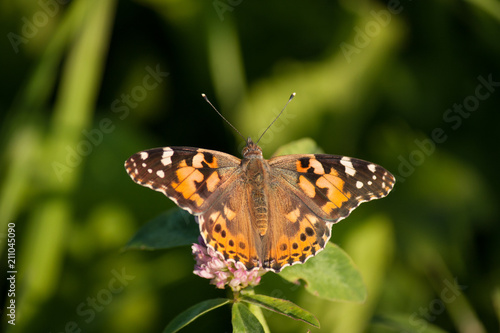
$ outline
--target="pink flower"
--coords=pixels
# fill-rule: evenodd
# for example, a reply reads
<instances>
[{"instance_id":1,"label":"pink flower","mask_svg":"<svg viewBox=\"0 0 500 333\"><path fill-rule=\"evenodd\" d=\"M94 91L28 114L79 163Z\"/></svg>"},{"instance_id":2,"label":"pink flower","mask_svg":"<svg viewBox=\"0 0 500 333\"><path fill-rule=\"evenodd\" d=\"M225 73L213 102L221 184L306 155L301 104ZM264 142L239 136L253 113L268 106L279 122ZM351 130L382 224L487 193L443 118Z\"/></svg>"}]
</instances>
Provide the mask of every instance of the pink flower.
<instances>
[{"instance_id":1,"label":"pink flower","mask_svg":"<svg viewBox=\"0 0 500 333\"><path fill-rule=\"evenodd\" d=\"M193 273L203 278L210 279L210 283L215 285L218 289L224 289L226 285L229 285L233 291L238 291L249 286L255 286L259 284L261 277L266 271L261 269L257 270L248 271L242 263L235 263L231 261L227 261L217 252L212 249L207 247L202 237L200 235L198 244L192 244L192 251L196 262Z\"/></svg>"}]
</instances>

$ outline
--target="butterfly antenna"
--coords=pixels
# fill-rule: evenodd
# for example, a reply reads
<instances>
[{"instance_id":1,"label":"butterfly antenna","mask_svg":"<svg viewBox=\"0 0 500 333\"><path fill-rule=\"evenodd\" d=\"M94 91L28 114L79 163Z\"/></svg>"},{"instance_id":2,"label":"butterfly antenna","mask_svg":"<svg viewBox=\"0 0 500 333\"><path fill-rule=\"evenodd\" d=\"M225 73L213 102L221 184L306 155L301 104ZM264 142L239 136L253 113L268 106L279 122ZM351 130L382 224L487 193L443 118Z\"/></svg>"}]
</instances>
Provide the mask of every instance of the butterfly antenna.
<instances>
[{"instance_id":1,"label":"butterfly antenna","mask_svg":"<svg viewBox=\"0 0 500 333\"><path fill-rule=\"evenodd\" d=\"M201 95L210 106L217 112L219 116L231 126L243 139L244 140L246 140L244 136L237 130L235 126L234 126L219 112L209 100L205 94L203 92Z\"/></svg>"},{"instance_id":2,"label":"butterfly antenna","mask_svg":"<svg viewBox=\"0 0 500 333\"><path fill-rule=\"evenodd\" d=\"M264 131L259 138L256 143L257 144L268 130L281 115L284 111L288 105L292 100L295 97L296 93L292 93L289 99L281 111L271 123Z\"/></svg>"}]
</instances>

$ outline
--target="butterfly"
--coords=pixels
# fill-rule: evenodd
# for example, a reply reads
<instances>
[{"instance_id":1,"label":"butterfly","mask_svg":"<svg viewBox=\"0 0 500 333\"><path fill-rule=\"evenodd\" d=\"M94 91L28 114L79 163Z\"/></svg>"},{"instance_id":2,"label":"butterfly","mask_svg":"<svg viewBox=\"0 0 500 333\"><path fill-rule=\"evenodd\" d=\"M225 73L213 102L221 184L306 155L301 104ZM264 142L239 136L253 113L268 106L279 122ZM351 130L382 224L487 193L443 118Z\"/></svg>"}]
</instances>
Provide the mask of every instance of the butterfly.
<instances>
[{"instance_id":1,"label":"butterfly","mask_svg":"<svg viewBox=\"0 0 500 333\"><path fill-rule=\"evenodd\" d=\"M189 147L165 147L141 151L131 156L125 163L125 167L132 180L141 185L163 193L181 208L194 215L199 224L200 232L206 244L222 255L227 260L243 264L247 270L260 269L279 272L286 266L302 263L319 253L326 245L330 238L332 225L347 217L351 211L364 202L384 197L390 192L396 181L391 173L379 165L362 160L339 155L311 154L277 156L267 160L263 158L262 149L249 138L242 152L243 159L218 151Z\"/></svg>"}]
</instances>

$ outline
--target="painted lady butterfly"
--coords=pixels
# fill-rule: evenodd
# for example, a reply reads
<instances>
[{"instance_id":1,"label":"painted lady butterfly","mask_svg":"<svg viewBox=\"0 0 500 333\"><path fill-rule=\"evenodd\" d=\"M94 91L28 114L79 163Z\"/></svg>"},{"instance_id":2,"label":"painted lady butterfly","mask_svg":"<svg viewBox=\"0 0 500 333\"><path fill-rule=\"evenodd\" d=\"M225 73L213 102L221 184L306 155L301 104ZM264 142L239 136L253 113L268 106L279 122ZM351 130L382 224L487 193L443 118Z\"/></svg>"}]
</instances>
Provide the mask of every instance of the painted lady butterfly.
<instances>
[{"instance_id":1,"label":"painted lady butterfly","mask_svg":"<svg viewBox=\"0 0 500 333\"><path fill-rule=\"evenodd\" d=\"M343 156L320 154L278 156L265 161L260 147L249 138L243 152L243 160L218 151L187 147L169 147L152 149L136 153L125 162L125 167L130 176L136 183L163 193L179 206L195 216L199 223L200 231L207 245L217 251L228 260L242 263L249 270L261 268L278 272L285 266L302 263L322 250L330 238L332 225L346 217L361 203L384 197L391 191L395 182L394 176L381 166L362 160Z\"/></svg>"}]
</instances>

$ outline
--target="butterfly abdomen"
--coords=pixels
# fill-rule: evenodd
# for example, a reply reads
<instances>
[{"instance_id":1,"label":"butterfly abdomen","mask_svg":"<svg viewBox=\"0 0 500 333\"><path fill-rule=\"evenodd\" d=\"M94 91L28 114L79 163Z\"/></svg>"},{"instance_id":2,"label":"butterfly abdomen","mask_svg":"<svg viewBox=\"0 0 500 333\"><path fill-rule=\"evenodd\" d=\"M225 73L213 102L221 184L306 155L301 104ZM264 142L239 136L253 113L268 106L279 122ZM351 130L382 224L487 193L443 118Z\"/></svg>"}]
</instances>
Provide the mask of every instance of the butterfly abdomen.
<instances>
[{"instance_id":1,"label":"butterfly abdomen","mask_svg":"<svg viewBox=\"0 0 500 333\"><path fill-rule=\"evenodd\" d=\"M258 231L259 235L262 236L266 235L269 225L269 217L268 213L269 209L269 199L266 190L266 182L269 174L268 171L268 164L262 159L249 159L246 164L247 172L247 187L248 195L250 198L249 203L249 207L253 222Z\"/></svg>"},{"instance_id":2,"label":"butterfly abdomen","mask_svg":"<svg viewBox=\"0 0 500 333\"><path fill-rule=\"evenodd\" d=\"M263 191L257 190L252 190L251 195L253 203L253 208L252 206L253 214L255 218L255 223L261 237L266 234L268 227L268 204L267 199Z\"/></svg>"}]
</instances>

